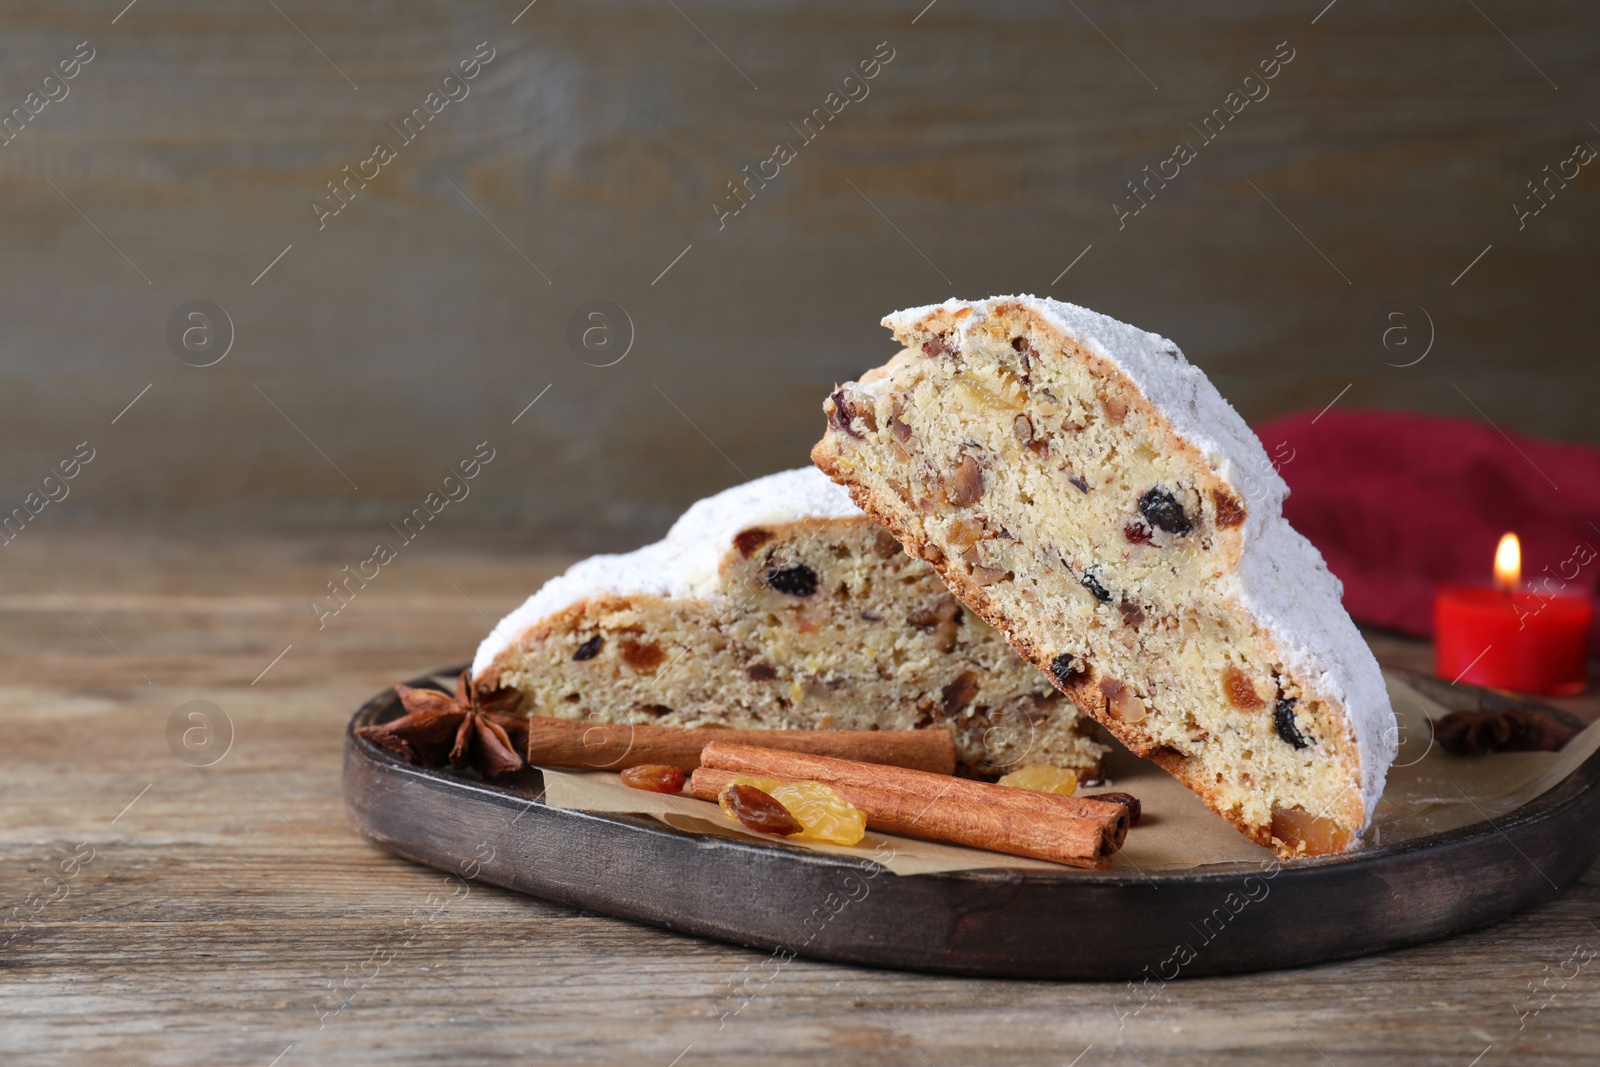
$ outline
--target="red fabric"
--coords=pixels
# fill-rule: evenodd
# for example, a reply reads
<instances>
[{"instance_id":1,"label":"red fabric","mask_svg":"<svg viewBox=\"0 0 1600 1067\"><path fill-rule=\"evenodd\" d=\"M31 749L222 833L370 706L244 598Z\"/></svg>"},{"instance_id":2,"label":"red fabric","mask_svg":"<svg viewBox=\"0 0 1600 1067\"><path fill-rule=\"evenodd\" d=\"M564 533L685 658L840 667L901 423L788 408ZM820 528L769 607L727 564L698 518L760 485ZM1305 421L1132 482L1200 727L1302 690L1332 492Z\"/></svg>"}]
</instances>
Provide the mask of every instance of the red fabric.
<instances>
[{"instance_id":1,"label":"red fabric","mask_svg":"<svg viewBox=\"0 0 1600 1067\"><path fill-rule=\"evenodd\" d=\"M1299 413L1261 424L1256 431L1292 492L1283 509L1290 522L1321 550L1332 572L1344 582L1344 606L1358 622L1431 637L1433 595L1440 584L1490 583L1494 551L1503 532L1516 532L1522 545L1524 581L1537 589L1597 592L1600 575L1600 448L1538 439L1475 421L1396 412L1332 410L1320 415Z\"/></svg>"}]
</instances>

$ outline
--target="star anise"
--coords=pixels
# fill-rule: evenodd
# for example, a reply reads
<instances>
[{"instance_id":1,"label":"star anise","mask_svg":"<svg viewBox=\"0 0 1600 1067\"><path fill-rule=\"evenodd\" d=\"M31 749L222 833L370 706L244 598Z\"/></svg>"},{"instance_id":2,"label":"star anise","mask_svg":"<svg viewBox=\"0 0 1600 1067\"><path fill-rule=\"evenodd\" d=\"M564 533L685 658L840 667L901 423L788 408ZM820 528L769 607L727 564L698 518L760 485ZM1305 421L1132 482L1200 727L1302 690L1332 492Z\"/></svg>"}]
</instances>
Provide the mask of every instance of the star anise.
<instances>
[{"instance_id":1,"label":"star anise","mask_svg":"<svg viewBox=\"0 0 1600 1067\"><path fill-rule=\"evenodd\" d=\"M522 697L517 689L505 687L482 693L471 683L469 670L458 676L455 698L436 690L393 686L407 714L385 723L357 728L356 734L415 764L434 768L448 765L460 769L470 765L486 778L523 768L528 738L528 721L516 711Z\"/></svg>"},{"instance_id":2,"label":"star anise","mask_svg":"<svg viewBox=\"0 0 1600 1067\"><path fill-rule=\"evenodd\" d=\"M1465 710L1453 712L1433 722L1435 736L1443 749L1457 755L1471 756L1500 752L1559 751L1579 730L1554 717L1529 708L1514 707L1501 710Z\"/></svg>"}]
</instances>

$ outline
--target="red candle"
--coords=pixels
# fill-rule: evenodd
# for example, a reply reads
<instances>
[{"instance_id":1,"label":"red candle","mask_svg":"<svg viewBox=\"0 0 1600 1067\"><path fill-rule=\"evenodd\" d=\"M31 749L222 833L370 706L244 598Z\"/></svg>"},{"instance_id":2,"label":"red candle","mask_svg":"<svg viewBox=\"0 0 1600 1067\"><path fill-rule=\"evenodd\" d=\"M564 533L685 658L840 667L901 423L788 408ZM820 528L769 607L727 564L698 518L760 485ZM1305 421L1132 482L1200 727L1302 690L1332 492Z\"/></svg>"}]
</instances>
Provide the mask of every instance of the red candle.
<instances>
[{"instance_id":1,"label":"red candle","mask_svg":"<svg viewBox=\"0 0 1600 1067\"><path fill-rule=\"evenodd\" d=\"M1436 674L1445 679L1539 695L1573 695L1585 689L1588 645L1593 609L1589 596L1529 588L1520 582L1520 546L1514 533L1502 537L1495 559L1496 584L1492 587L1442 587L1435 596Z\"/></svg>"}]
</instances>

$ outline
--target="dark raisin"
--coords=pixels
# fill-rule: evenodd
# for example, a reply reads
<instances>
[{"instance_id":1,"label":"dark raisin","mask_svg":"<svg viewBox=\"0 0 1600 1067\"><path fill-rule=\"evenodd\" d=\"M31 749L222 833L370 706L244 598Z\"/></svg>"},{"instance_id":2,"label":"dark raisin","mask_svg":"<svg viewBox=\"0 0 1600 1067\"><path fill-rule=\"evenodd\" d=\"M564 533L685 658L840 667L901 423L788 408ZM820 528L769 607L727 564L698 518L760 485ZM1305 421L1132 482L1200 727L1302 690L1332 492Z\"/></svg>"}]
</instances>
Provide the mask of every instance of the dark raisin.
<instances>
[{"instance_id":1,"label":"dark raisin","mask_svg":"<svg viewBox=\"0 0 1600 1067\"><path fill-rule=\"evenodd\" d=\"M766 582L772 589L785 594L798 597L807 597L813 595L817 589L818 579L816 572L809 567L802 564L769 570L766 575Z\"/></svg>"},{"instance_id":2,"label":"dark raisin","mask_svg":"<svg viewBox=\"0 0 1600 1067\"><path fill-rule=\"evenodd\" d=\"M602 635L594 635L579 646L574 653L572 659L578 661L585 661L594 658L600 651L605 640Z\"/></svg>"},{"instance_id":3,"label":"dark raisin","mask_svg":"<svg viewBox=\"0 0 1600 1067\"><path fill-rule=\"evenodd\" d=\"M1100 602L1105 603L1111 601L1111 593L1102 585L1093 572L1085 571L1081 579L1081 584Z\"/></svg>"},{"instance_id":4,"label":"dark raisin","mask_svg":"<svg viewBox=\"0 0 1600 1067\"><path fill-rule=\"evenodd\" d=\"M1136 628L1144 622L1146 617L1144 612L1138 604L1124 599L1118 605L1124 620L1125 625Z\"/></svg>"},{"instance_id":5,"label":"dark raisin","mask_svg":"<svg viewBox=\"0 0 1600 1067\"><path fill-rule=\"evenodd\" d=\"M1127 541L1134 544L1150 544L1153 534L1152 530L1141 522L1135 520L1126 524L1123 530L1124 536Z\"/></svg>"},{"instance_id":6,"label":"dark raisin","mask_svg":"<svg viewBox=\"0 0 1600 1067\"><path fill-rule=\"evenodd\" d=\"M743 826L758 832L786 836L801 832L803 826L780 802L762 790L746 785L728 785L718 799Z\"/></svg>"},{"instance_id":7,"label":"dark raisin","mask_svg":"<svg viewBox=\"0 0 1600 1067\"><path fill-rule=\"evenodd\" d=\"M777 675L775 667L765 663L756 663L747 668L747 675L751 680L760 681L769 681L775 679Z\"/></svg>"},{"instance_id":8,"label":"dark raisin","mask_svg":"<svg viewBox=\"0 0 1600 1067\"><path fill-rule=\"evenodd\" d=\"M1156 487L1147 491L1138 502L1139 511L1151 525L1166 532L1177 535L1185 535L1191 532L1193 525L1174 496L1164 488Z\"/></svg>"},{"instance_id":9,"label":"dark raisin","mask_svg":"<svg viewBox=\"0 0 1600 1067\"><path fill-rule=\"evenodd\" d=\"M630 788L667 794L680 794L688 777L680 767L660 764L640 764L623 770L620 774L622 784Z\"/></svg>"},{"instance_id":10,"label":"dark raisin","mask_svg":"<svg viewBox=\"0 0 1600 1067\"><path fill-rule=\"evenodd\" d=\"M1081 492L1085 494L1089 493L1089 485L1081 476L1073 475L1067 480Z\"/></svg>"},{"instance_id":11,"label":"dark raisin","mask_svg":"<svg viewBox=\"0 0 1600 1067\"><path fill-rule=\"evenodd\" d=\"M1054 658L1050 667L1051 674L1063 688L1082 678L1085 673L1085 669L1078 659L1068 653L1063 653Z\"/></svg>"},{"instance_id":12,"label":"dark raisin","mask_svg":"<svg viewBox=\"0 0 1600 1067\"><path fill-rule=\"evenodd\" d=\"M733 540L735 546L743 557L748 558L763 544L772 539L774 535L772 531L759 527L751 527L736 534Z\"/></svg>"},{"instance_id":13,"label":"dark raisin","mask_svg":"<svg viewBox=\"0 0 1600 1067\"><path fill-rule=\"evenodd\" d=\"M1286 743L1298 750L1309 747L1311 743L1297 728L1294 709L1297 702L1296 698L1280 698L1276 703L1274 714L1274 722L1277 734Z\"/></svg>"},{"instance_id":14,"label":"dark raisin","mask_svg":"<svg viewBox=\"0 0 1600 1067\"><path fill-rule=\"evenodd\" d=\"M1138 825L1142 811L1142 806L1139 799L1130 794L1119 792L1107 792L1098 794L1086 795L1083 799L1095 800L1122 805L1129 810L1129 827Z\"/></svg>"}]
</instances>

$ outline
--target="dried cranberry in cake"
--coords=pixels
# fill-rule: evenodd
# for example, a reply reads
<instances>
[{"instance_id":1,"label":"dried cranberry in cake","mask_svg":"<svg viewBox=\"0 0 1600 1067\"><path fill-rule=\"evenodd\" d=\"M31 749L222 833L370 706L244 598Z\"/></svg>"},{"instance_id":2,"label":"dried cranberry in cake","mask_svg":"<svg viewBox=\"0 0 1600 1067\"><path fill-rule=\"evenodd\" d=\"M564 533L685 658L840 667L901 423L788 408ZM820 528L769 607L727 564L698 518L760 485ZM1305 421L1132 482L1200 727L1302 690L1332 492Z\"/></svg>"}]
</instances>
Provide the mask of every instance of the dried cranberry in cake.
<instances>
[{"instance_id":1,"label":"dried cranberry in cake","mask_svg":"<svg viewBox=\"0 0 1600 1067\"><path fill-rule=\"evenodd\" d=\"M603 636L597 634L584 641L574 652L572 659L576 661L584 661L592 659L599 653L603 646L604 640Z\"/></svg>"},{"instance_id":2,"label":"dried cranberry in cake","mask_svg":"<svg viewBox=\"0 0 1600 1067\"><path fill-rule=\"evenodd\" d=\"M1124 539L1130 543L1143 545L1151 542L1153 534L1150 528L1138 521L1131 521L1123 526Z\"/></svg>"},{"instance_id":3,"label":"dried cranberry in cake","mask_svg":"<svg viewBox=\"0 0 1600 1067\"><path fill-rule=\"evenodd\" d=\"M808 566L802 564L769 570L766 575L766 583L773 589L781 593L797 597L809 597L816 592L818 585L818 574Z\"/></svg>"},{"instance_id":4,"label":"dried cranberry in cake","mask_svg":"<svg viewBox=\"0 0 1600 1067\"><path fill-rule=\"evenodd\" d=\"M1152 526L1174 535L1186 535L1192 531L1193 524L1173 494L1162 488L1156 487L1147 491L1138 502L1139 511Z\"/></svg>"}]
</instances>

